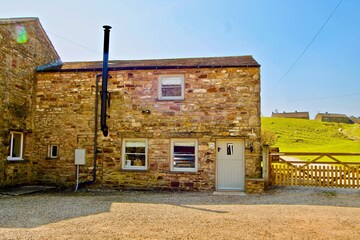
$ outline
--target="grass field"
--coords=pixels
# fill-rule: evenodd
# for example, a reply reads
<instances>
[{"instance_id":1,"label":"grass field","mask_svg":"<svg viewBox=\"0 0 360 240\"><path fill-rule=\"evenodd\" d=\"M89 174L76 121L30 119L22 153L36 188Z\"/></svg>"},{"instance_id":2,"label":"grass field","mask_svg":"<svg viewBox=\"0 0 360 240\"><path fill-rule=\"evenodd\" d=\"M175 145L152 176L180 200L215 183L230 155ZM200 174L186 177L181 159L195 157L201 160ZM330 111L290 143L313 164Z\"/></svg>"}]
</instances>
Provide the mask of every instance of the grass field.
<instances>
[{"instance_id":1,"label":"grass field","mask_svg":"<svg viewBox=\"0 0 360 240\"><path fill-rule=\"evenodd\" d=\"M307 152L360 152L360 124L328 123L320 122L313 120L262 117L262 129L272 131L276 136L276 141L274 145L280 148L280 151L287 151L294 152L292 151Z\"/></svg>"}]
</instances>

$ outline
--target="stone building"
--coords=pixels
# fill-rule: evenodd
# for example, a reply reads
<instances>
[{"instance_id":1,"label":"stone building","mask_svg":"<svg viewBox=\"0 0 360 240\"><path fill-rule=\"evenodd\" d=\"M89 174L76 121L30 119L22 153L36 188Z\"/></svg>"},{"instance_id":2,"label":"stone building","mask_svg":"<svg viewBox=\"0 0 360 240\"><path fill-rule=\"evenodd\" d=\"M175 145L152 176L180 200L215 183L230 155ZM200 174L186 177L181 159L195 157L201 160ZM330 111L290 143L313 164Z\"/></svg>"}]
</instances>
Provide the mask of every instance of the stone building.
<instances>
[{"instance_id":1,"label":"stone building","mask_svg":"<svg viewBox=\"0 0 360 240\"><path fill-rule=\"evenodd\" d=\"M309 117L309 112L296 112L298 111L292 112L285 112L285 111L282 113L275 113L273 112L271 117L278 118L292 118L303 119L307 119L308 121Z\"/></svg>"},{"instance_id":2,"label":"stone building","mask_svg":"<svg viewBox=\"0 0 360 240\"><path fill-rule=\"evenodd\" d=\"M319 113L315 116L315 120L324 122L328 122L345 123L352 124L354 123L347 115L343 114L330 113L326 112L327 113Z\"/></svg>"},{"instance_id":3,"label":"stone building","mask_svg":"<svg viewBox=\"0 0 360 240\"><path fill-rule=\"evenodd\" d=\"M354 123L360 124L360 117L357 117L352 116L351 115L350 120Z\"/></svg>"},{"instance_id":4,"label":"stone building","mask_svg":"<svg viewBox=\"0 0 360 240\"><path fill-rule=\"evenodd\" d=\"M33 162L31 156L32 152L32 132L34 129L34 114L36 83L36 67L42 65L61 61L37 18L19 18L17 19L0 19L0 113L0 186L23 184L27 184L36 179L32 173Z\"/></svg>"},{"instance_id":5,"label":"stone building","mask_svg":"<svg viewBox=\"0 0 360 240\"><path fill-rule=\"evenodd\" d=\"M61 65L52 62L59 58L54 50L53 59L37 63L37 72L32 80L33 90L29 92L31 114L29 127L13 128L27 141L19 140L25 156L17 162L27 162L31 177L28 182L73 187L76 179L75 150L80 148L85 154L85 164L79 166L79 182L91 182L93 186L120 189L220 190L242 190L248 192L261 192L265 186L261 177L260 80L260 65L250 56L204 58L115 61L109 62L109 79L108 86L111 102L108 111L109 136L104 137L96 125L99 119L95 120L97 83L101 78L102 62L65 63ZM4 153L11 148L8 146L3 149L2 161L6 164L10 162ZM5 139L10 142L10 136Z\"/></svg>"}]
</instances>

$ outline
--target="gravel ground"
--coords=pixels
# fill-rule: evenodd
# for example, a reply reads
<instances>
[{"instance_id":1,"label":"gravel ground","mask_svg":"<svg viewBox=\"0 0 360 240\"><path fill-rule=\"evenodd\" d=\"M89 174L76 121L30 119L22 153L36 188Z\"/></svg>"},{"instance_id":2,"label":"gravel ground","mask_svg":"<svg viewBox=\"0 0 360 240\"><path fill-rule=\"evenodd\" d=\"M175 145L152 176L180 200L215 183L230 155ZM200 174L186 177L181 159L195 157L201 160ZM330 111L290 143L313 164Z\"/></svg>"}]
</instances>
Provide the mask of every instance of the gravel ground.
<instances>
[{"instance_id":1,"label":"gravel ground","mask_svg":"<svg viewBox=\"0 0 360 240\"><path fill-rule=\"evenodd\" d=\"M215 196L210 193L203 193L181 192L176 193L162 192L119 192L105 191L89 192L85 191L73 192L54 192L17 196L10 196L0 195L0 239L360 239L360 190L329 189L315 188L277 188L262 194L239 196Z\"/></svg>"}]
</instances>

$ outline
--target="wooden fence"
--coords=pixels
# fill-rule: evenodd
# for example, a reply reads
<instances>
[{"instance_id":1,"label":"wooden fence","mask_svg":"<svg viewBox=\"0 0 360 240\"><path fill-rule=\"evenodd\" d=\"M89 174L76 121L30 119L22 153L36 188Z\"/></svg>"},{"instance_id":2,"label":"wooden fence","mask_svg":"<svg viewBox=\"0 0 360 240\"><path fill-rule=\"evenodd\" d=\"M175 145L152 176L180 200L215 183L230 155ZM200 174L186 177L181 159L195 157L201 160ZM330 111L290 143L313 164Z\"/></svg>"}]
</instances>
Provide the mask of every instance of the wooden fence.
<instances>
[{"instance_id":1,"label":"wooden fence","mask_svg":"<svg viewBox=\"0 0 360 240\"><path fill-rule=\"evenodd\" d=\"M267 185L286 186L314 186L325 187L360 188L360 153L325 153L303 152L270 152L266 158L268 162L264 164L265 168L263 174L265 181ZM356 161L343 161L339 160L339 157L343 158L346 157L356 158ZM307 158L316 157L311 160ZM307 160L302 160L306 156Z\"/></svg>"},{"instance_id":2,"label":"wooden fence","mask_svg":"<svg viewBox=\"0 0 360 240\"><path fill-rule=\"evenodd\" d=\"M308 186L331 187L358 188L360 187L360 167L358 166L351 167L337 166L296 166L286 165L280 164L282 165L273 165L272 167L273 185L282 186Z\"/></svg>"}]
</instances>

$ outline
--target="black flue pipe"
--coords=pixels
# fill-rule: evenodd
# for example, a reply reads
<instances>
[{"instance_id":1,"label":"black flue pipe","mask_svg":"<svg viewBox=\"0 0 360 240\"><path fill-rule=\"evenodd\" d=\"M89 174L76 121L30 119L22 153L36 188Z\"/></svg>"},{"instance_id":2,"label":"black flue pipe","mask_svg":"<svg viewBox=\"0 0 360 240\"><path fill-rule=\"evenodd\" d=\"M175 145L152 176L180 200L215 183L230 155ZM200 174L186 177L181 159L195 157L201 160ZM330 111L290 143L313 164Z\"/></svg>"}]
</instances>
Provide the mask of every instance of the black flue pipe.
<instances>
[{"instance_id":1,"label":"black flue pipe","mask_svg":"<svg viewBox=\"0 0 360 240\"><path fill-rule=\"evenodd\" d=\"M102 130L104 136L107 137L109 132L109 129L106 123L107 115L107 105L109 98L109 94L107 90L108 78L108 69L109 49L109 39L111 26L109 26L105 25L104 27L103 25L104 31L104 44L103 59L102 80L101 101L101 132Z\"/></svg>"}]
</instances>

